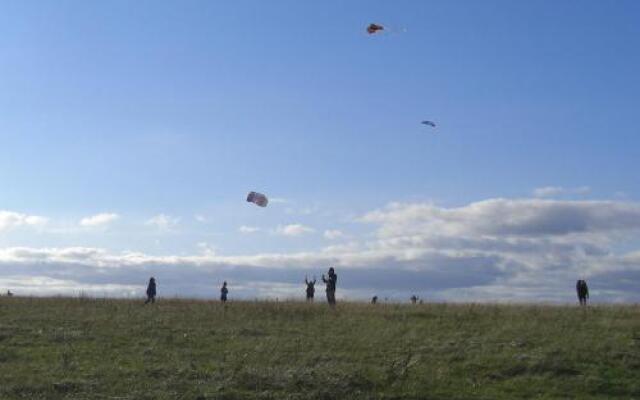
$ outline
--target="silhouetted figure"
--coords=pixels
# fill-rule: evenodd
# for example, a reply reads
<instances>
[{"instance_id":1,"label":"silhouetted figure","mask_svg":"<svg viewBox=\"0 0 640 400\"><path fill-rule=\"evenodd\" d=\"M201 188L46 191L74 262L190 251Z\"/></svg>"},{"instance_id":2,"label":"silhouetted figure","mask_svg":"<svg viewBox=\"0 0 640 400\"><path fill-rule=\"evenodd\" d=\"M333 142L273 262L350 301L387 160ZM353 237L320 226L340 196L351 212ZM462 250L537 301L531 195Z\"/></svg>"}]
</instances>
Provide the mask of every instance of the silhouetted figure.
<instances>
[{"instance_id":1,"label":"silhouetted figure","mask_svg":"<svg viewBox=\"0 0 640 400\"><path fill-rule=\"evenodd\" d=\"M373 296L371 300L371 304L377 304L378 296Z\"/></svg>"},{"instance_id":2,"label":"silhouetted figure","mask_svg":"<svg viewBox=\"0 0 640 400\"><path fill-rule=\"evenodd\" d=\"M578 280L576 284L576 290L580 305L585 306L587 305L587 300L589 297L589 293L587 284L585 280Z\"/></svg>"},{"instance_id":3,"label":"silhouetted figure","mask_svg":"<svg viewBox=\"0 0 640 400\"><path fill-rule=\"evenodd\" d=\"M336 275L333 267L329 267L328 276L326 279L324 273L321 278L326 285L326 294L329 305L334 306L336 305L335 295L337 280L337 275Z\"/></svg>"},{"instance_id":4,"label":"silhouetted figure","mask_svg":"<svg viewBox=\"0 0 640 400\"><path fill-rule=\"evenodd\" d=\"M410 298L412 304L416 304L418 300L418 296L414 295L413 294Z\"/></svg>"},{"instance_id":5,"label":"silhouetted figure","mask_svg":"<svg viewBox=\"0 0 640 400\"><path fill-rule=\"evenodd\" d=\"M221 294L220 299L222 303L226 303L227 299L228 290L226 281L224 281L220 291L221 291Z\"/></svg>"},{"instance_id":6,"label":"silhouetted figure","mask_svg":"<svg viewBox=\"0 0 640 400\"><path fill-rule=\"evenodd\" d=\"M306 276L305 278L306 290L306 299L308 302L312 302L314 298L315 290L316 279L315 278L311 281L309 281Z\"/></svg>"},{"instance_id":7,"label":"silhouetted figure","mask_svg":"<svg viewBox=\"0 0 640 400\"><path fill-rule=\"evenodd\" d=\"M10 297L14 296L13 295L13 294L9 289L7 292L7 296Z\"/></svg>"},{"instance_id":8,"label":"silhouetted figure","mask_svg":"<svg viewBox=\"0 0 640 400\"><path fill-rule=\"evenodd\" d=\"M148 286L146 291L147 297L147 301L146 299L145 304L146 304L150 303L148 302L155 303L156 291L156 282L154 277L151 277L149 281Z\"/></svg>"}]
</instances>

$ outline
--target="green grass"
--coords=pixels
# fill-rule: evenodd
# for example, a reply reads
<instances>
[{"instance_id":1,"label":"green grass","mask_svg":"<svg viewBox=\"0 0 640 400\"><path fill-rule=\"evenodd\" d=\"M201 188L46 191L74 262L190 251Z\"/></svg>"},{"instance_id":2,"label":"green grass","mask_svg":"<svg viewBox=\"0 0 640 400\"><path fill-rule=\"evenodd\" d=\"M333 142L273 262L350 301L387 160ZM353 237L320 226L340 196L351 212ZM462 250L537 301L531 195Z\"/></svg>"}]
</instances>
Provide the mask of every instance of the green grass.
<instances>
[{"instance_id":1,"label":"green grass","mask_svg":"<svg viewBox=\"0 0 640 400\"><path fill-rule=\"evenodd\" d=\"M640 306L601 306L584 309L575 306L443 304L393 305L339 304L335 311L322 304L311 305L293 302L233 302L224 307L220 303L184 300L161 300L153 306L144 306L141 301L120 300L1 298L0 303L0 399L450 399L516 399L521 398L640 399Z\"/></svg>"}]
</instances>

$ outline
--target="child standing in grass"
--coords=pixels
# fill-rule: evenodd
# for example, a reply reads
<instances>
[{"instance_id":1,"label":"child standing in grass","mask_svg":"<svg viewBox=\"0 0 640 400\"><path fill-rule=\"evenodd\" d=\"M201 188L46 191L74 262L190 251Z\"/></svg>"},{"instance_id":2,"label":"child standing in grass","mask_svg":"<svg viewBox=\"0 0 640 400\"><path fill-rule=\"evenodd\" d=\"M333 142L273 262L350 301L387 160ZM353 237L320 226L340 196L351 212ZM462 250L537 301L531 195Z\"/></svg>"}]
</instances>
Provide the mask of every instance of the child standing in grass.
<instances>
[{"instance_id":1,"label":"child standing in grass","mask_svg":"<svg viewBox=\"0 0 640 400\"><path fill-rule=\"evenodd\" d=\"M227 283L225 280L221 289L221 295L220 299L222 303L226 303L227 299L228 290L227 287Z\"/></svg>"},{"instance_id":2,"label":"child standing in grass","mask_svg":"<svg viewBox=\"0 0 640 400\"><path fill-rule=\"evenodd\" d=\"M151 277L149 281L148 286L146 291L147 297L147 301L146 299L145 304L146 304L150 303L148 302L155 303L156 291L156 285L155 278Z\"/></svg>"},{"instance_id":3,"label":"child standing in grass","mask_svg":"<svg viewBox=\"0 0 640 400\"><path fill-rule=\"evenodd\" d=\"M309 302L313 302L315 290L315 286L316 280L314 275L314 279L311 281L309 281L306 276L305 279L305 284L307 285L306 292L306 300Z\"/></svg>"}]
</instances>

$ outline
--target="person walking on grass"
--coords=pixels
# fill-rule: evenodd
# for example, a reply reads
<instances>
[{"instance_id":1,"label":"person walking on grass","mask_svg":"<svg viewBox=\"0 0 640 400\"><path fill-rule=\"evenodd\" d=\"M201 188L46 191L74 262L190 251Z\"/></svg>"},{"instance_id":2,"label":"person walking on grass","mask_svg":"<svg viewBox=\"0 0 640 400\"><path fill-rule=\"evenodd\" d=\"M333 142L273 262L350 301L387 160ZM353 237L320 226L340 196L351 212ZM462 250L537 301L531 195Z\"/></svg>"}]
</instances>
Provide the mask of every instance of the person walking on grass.
<instances>
[{"instance_id":1,"label":"person walking on grass","mask_svg":"<svg viewBox=\"0 0 640 400\"><path fill-rule=\"evenodd\" d=\"M326 285L326 293L328 304L333 307L336 304L335 295L337 280L337 275L336 275L333 267L329 267L328 276L326 279L324 273L321 278Z\"/></svg>"},{"instance_id":2,"label":"person walking on grass","mask_svg":"<svg viewBox=\"0 0 640 400\"><path fill-rule=\"evenodd\" d=\"M151 277L149 281L148 286L146 291L147 297L147 301L146 299L145 304L151 303L155 303L156 291L156 282L154 277Z\"/></svg>"},{"instance_id":3,"label":"person walking on grass","mask_svg":"<svg viewBox=\"0 0 640 400\"><path fill-rule=\"evenodd\" d=\"M228 282L224 281L220 291L221 291L221 294L220 299L222 303L226 303L227 299L228 290L227 287L227 283Z\"/></svg>"},{"instance_id":4,"label":"person walking on grass","mask_svg":"<svg viewBox=\"0 0 640 400\"><path fill-rule=\"evenodd\" d=\"M312 281L309 281L305 275L306 292L306 298L307 302L313 302L315 291L315 287L316 281L315 276Z\"/></svg>"},{"instance_id":5,"label":"person walking on grass","mask_svg":"<svg viewBox=\"0 0 640 400\"><path fill-rule=\"evenodd\" d=\"M586 306L587 304L587 300L589 297L589 293L587 284L585 280L578 280L576 284L576 289L579 302L581 306Z\"/></svg>"}]
</instances>

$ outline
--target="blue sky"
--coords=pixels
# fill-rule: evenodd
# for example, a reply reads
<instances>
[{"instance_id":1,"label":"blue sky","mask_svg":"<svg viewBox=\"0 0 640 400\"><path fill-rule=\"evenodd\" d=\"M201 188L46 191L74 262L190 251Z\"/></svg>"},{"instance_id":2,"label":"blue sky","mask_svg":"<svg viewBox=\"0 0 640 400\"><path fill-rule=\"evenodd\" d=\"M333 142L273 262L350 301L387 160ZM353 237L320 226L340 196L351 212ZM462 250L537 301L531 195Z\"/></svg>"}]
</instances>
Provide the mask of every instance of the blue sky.
<instances>
[{"instance_id":1,"label":"blue sky","mask_svg":"<svg viewBox=\"0 0 640 400\"><path fill-rule=\"evenodd\" d=\"M544 207L557 225L587 226L572 245L571 254L598 239L598 246L617 259L571 259L564 268L569 288L583 265L586 276L598 277L605 264L622 265L614 273L640 275L631 259L640 246L635 225L591 229L593 214L635 220L621 206L637 207L638 189L636 174L640 149L635 115L640 105L640 4L634 1L457 1L328 1L138 2L0 2L0 211L0 247L5 253L4 286L19 286L33 277L59 279L59 257L47 252L48 269L32 271L33 254L18 259L24 269L14 270L16 249L59 252L71 248L94 249L115 259L134 252L149 257L110 282L114 294L135 292L150 272L161 276L170 256L199 267L213 286L224 277L218 257L255 257L261 254L313 258L275 280L252 271L256 260L224 260L247 288L296 283L298 272L320 273L333 261L354 277L343 284L359 298L380 289L354 284L359 277L343 252L383 247L389 226L396 227L397 203L409 210L421 210L414 220L427 220L429 243L412 244L413 252L442 252L467 236L513 242L513 233L483 228L471 233L446 225L426 205L463 213L470 229L478 218L495 219L492 200L505 199L517 203L516 218ZM441 288L404 287L402 279L390 297L420 291L425 297L448 298L444 290L463 290L470 299L512 299L496 288L498 279L504 292L523 284L513 276L503 277L513 259L495 249L461 248L472 256L504 257L498 262L486 260L490 282L466 283L476 272L462 268L453 273L445 261L416 259L451 282ZM87 272L86 282L24 284L24 292L83 289L99 291L99 261L74 261ZM396 253L371 262L381 276L399 276L416 266L388 261L404 259ZM249 190L258 190L277 200L264 210L243 202ZM600 297L612 300L633 300L617 280ZM557 227L528 240L567 243L574 231L557 238ZM371 22L383 23L391 32L369 37L363 29ZM549 267L548 255L540 253L520 262ZM432 240L434 222L447 236L447 244ZM205 288L193 291L185 280L180 287L187 295L207 295ZM403 223L397 239L416 229ZM437 122L436 130L419 124L424 118ZM544 297L542 288L533 289L530 298ZM541 272L529 281L549 279L550 274ZM389 217L367 222L376 211ZM574 224L577 213L588 220ZM476 209L492 211L477 217ZM211 259L192 261L206 253Z\"/></svg>"}]
</instances>

